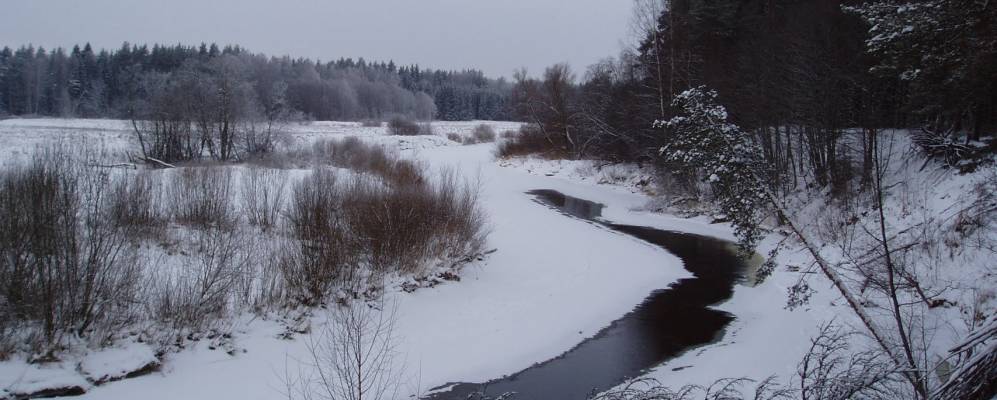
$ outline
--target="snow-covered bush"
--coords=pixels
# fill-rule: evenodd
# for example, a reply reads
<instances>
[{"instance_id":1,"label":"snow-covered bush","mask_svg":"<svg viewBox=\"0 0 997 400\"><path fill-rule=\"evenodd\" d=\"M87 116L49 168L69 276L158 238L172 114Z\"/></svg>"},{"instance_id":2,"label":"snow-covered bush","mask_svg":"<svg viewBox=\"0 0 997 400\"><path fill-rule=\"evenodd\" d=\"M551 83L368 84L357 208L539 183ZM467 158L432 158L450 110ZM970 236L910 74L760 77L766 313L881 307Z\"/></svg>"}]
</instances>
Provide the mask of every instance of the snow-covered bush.
<instances>
[{"instance_id":1,"label":"snow-covered bush","mask_svg":"<svg viewBox=\"0 0 997 400\"><path fill-rule=\"evenodd\" d=\"M659 149L659 153L666 163L677 165L681 168L694 171L710 186L723 214L734 224L740 243L745 250L752 249L762 235L758 225L763 216L766 200L759 176L764 168L758 156L760 152L748 135L727 120L728 116L725 108L716 102L717 93L700 87L685 91L674 99L673 106L682 112L668 121L659 121L654 124L665 132L664 146Z\"/></svg>"}]
</instances>

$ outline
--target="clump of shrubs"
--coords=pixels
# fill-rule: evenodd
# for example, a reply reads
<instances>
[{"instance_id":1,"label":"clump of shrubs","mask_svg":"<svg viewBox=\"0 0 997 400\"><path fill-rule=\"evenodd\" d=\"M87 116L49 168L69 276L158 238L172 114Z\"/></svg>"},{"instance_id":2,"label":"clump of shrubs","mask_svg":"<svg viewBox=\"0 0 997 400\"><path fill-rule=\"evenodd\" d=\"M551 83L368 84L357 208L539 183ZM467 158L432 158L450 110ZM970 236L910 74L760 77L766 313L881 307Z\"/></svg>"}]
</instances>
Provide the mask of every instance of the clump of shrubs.
<instances>
[{"instance_id":1,"label":"clump of shrubs","mask_svg":"<svg viewBox=\"0 0 997 400\"><path fill-rule=\"evenodd\" d=\"M435 132L430 122L419 123L419 135L430 136L436 134L433 132Z\"/></svg>"},{"instance_id":2,"label":"clump of shrubs","mask_svg":"<svg viewBox=\"0 0 997 400\"><path fill-rule=\"evenodd\" d=\"M494 142L496 139L496 134L494 130L490 125L485 124L481 124L476 126L472 134L472 137L476 143L485 143Z\"/></svg>"},{"instance_id":3,"label":"clump of shrubs","mask_svg":"<svg viewBox=\"0 0 997 400\"><path fill-rule=\"evenodd\" d=\"M388 131L390 135L409 136L414 136L422 134L422 130L419 124L408 118L400 116L392 117L388 122Z\"/></svg>"},{"instance_id":4,"label":"clump of shrubs","mask_svg":"<svg viewBox=\"0 0 997 400\"><path fill-rule=\"evenodd\" d=\"M280 268L293 301L313 305L320 303L333 287L338 285L353 288L367 286L356 282L390 273L414 273L431 260L449 259L479 252L486 236L485 217L480 207L476 188L457 179L455 174L444 172L430 182L425 178L405 185L385 185L371 176L357 175L343 179L333 170L317 167L310 176L295 185L288 214L292 234L299 244L288 253Z\"/></svg>"},{"instance_id":5,"label":"clump of shrubs","mask_svg":"<svg viewBox=\"0 0 997 400\"><path fill-rule=\"evenodd\" d=\"M395 116L388 120L388 133L391 135L405 136L428 135L433 135L434 131L430 122L419 123L407 117L401 116Z\"/></svg>"},{"instance_id":6,"label":"clump of shrubs","mask_svg":"<svg viewBox=\"0 0 997 400\"><path fill-rule=\"evenodd\" d=\"M241 188L243 210L250 224L268 230L278 224L280 214L283 210L288 176L287 171L269 168L251 167L243 174Z\"/></svg>"},{"instance_id":7,"label":"clump of shrubs","mask_svg":"<svg viewBox=\"0 0 997 400\"><path fill-rule=\"evenodd\" d=\"M179 169L172 174L169 184L167 203L171 213L171 217L174 222L202 228L219 227L225 228L235 222L236 214L232 204L233 175L231 168L221 167L191 167Z\"/></svg>"},{"instance_id":8,"label":"clump of shrubs","mask_svg":"<svg viewBox=\"0 0 997 400\"><path fill-rule=\"evenodd\" d=\"M158 178L148 171L140 171L132 173L126 173L115 180L112 191L113 197L110 209L112 220L117 228L133 228L145 230L157 230L163 223L162 213L159 209L162 199L162 193Z\"/></svg>"},{"instance_id":9,"label":"clump of shrubs","mask_svg":"<svg viewBox=\"0 0 997 400\"><path fill-rule=\"evenodd\" d=\"M367 144L355 137L348 137L344 139L333 139L321 140L313 144L312 161L318 165L329 165L372 174L394 185L403 185L422 182L423 178L421 166L412 161L403 159L379 145Z\"/></svg>"},{"instance_id":10,"label":"clump of shrubs","mask_svg":"<svg viewBox=\"0 0 997 400\"><path fill-rule=\"evenodd\" d=\"M503 140L497 145L497 155L500 157L512 157L530 155L539 155L552 158L564 157L566 152L567 147L565 143L560 143L559 136L548 136L538 127L534 125L523 125L517 133L511 135L510 130L503 134Z\"/></svg>"},{"instance_id":11,"label":"clump of shrubs","mask_svg":"<svg viewBox=\"0 0 997 400\"><path fill-rule=\"evenodd\" d=\"M290 247L285 250L279 265L280 274L288 296L292 302L308 305L317 305L336 283L347 280L345 273L350 271L350 266L355 264L356 252L342 214L343 194L344 187L340 182L335 171L317 166L310 175L294 185L287 214L290 230L296 242L290 243Z\"/></svg>"},{"instance_id":12,"label":"clump of shrubs","mask_svg":"<svg viewBox=\"0 0 997 400\"><path fill-rule=\"evenodd\" d=\"M484 124L476 125L470 136L465 136L455 133L448 134L448 139L466 145L470 145L482 143L490 143L496 141L496 134L494 130L490 125Z\"/></svg>"},{"instance_id":13,"label":"clump of shrubs","mask_svg":"<svg viewBox=\"0 0 997 400\"><path fill-rule=\"evenodd\" d=\"M287 171L256 166L245 169L236 188L236 168L209 166L134 171L99 166L108 165L58 148L39 152L29 164L0 169L0 359L13 352L53 354L62 350L67 338L92 338L96 344L108 344L130 329L141 329L152 344L164 352L222 327L223 321L246 306L255 310L321 304L337 288L355 294L378 286L384 275L418 273L435 262L455 263L482 250L487 232L476 186L457 178L451 170L429 175L420 164L354 138L320 141L296 152L313 166L310 174L293 184ZM259 160L275 163L286 155L269 155ZM156 236L135 234L155 228Z\"/></svg>"},{"instance_id":14,"label":"clump of shrubs","mask_svg":"<svg viewBox=\"0 0 997 400\"><path fill-rule=\"evenodd\" d=\"M360 122L362 127L372 128L376 128L381 127L383 123L381 120L373 119L366 119Z\"/></svg>"},{"instance_id":15,"label":"clump of shrubs","mask_svg":"<svg viewBox=\"0 0 997 400\"><path fill-rule=\"evenodd\" d=\"M317 165L333 166L373 174L392 184L403 184L411 182L422 180L422 166L415 162L400 158L394 153L377 144L368 144L357 138L351 136L340 139L324 139L316 141L308 147L298 147L279 153L271 154L264 158L257 158L252 160L254 167L281 168L310 168Z\"/></svg>"},{"instance_id":16,"label":"clump of shrubs","mask_svg":"<svg viewBox=\"0 0 997 400\"><path fill-rule=\"evenodd\" d=\"M87 153L74 153L63 146L40 150L29 163L0 170L0 340L9 341L0 345L4 351L22 350L48 354L58 350L65 337L89 338L101 343L138 317L134 303L138 298L140 270L135 263L136 254L131 238L131 232L119 224L143 213L132 214L120 204L111 174L82 158Z\"/></svg>"}]
</instances>

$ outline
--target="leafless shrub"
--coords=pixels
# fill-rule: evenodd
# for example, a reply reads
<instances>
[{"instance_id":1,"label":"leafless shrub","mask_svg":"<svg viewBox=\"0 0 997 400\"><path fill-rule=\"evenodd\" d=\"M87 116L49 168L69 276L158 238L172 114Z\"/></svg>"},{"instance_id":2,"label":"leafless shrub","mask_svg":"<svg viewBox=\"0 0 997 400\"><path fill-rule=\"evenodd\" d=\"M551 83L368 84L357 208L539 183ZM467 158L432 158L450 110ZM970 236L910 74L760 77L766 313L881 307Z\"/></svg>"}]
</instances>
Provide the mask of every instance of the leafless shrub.
<instances>
[{"instance_id":1,"label":"leafless shrub","mask_svg":"<svg viewBox=\"0 0 997 400\"><path fill-rule=\"evenodd\" d=\"M14 312L13 307L4 296L0 296L0 361L6 361L15 353L20 342L18 335L22 330L24 325L18 316Z\"/></svg>"},{"instance_id":2,"label":"leafless shrub","mask_svg":"<svg viewBox=\"0 0 997 400\"><path fill-rule=\"evenodd\" d=\"M401 116L392 117L388 122L388 131L390 135L409 136L424 135L421 125L412 120Z\"/></svg>"},{"instance_id":3,"label":"leafless shrub","mask_svg":"<svg viewBox=\"0 0 997 400\"><path fill-rule=\"evenodd\" d=\"M412 161L399 158L396 154L388 152L381 146L367 144L355 137L348 137L341 140L324 140L316 142L313 146L314 161L319 164L326 164L361 172L371 173L394 185L418 184L424 180L421 166Z\"/></svg>"},{"instance_id":4,"label":"leafless shrub","mask_svg":"<svg viewBox=\"0 0 997 400\"><path fill-rule=\"evenodd\" d=\"M265 230L272 228L278 221L280 213L283 209L288 175L287 171L264 168L249 168L242 178L241 186L243 209L250 224L258 226Z\"/></svg>"},{"instance_id":5,"label":"leafless shrub","mask_svg":"<svg viewBox=\"0 0 997 400\"><path fill-rule=\"evenodd\" d=\"M398 159L393 162L384 166L384 168L375 172L384 179L395 186L408 186L422 184L425 180L422 167L414 161Z\"/></svg>"},{"instance_id":6,"label":"leafless shrub","mask_svg":"<svg viewBox=\"0 0 997 400\"><path fill-rule=\"evenodd\" d=\"M556 138L547 135L539 127L532 125L523 125L517 134L500 142L497 148L497 153L499 157L511 157L535 154L551 157L566 156L564 146L559 145Z\"/></svg>"},{"instance_id":7,"label":"leafless shrub","mask_svg":"<svg viewBox=\"0 0 997 400\"><path fill-rule=\"evenodd\" d=\"M375 128L380 127L384 124L381 120L373 119L366 119L360 122L362 127Z\"/></svg>"},{"instance_id":8,"label":"leafless shrub","mask_svg":"<svg viewBox=\"0 0 997 400\"><path fill-rule=\"evenodd\" d=\"M286 371L285 380L288 398L307 400L319 399L328 400L387 400L396 398L404 377L404 368L398 364L394 326L395 322L394 307L386 309L381 302L374 306L366 304L353 304L335 307L331 312L331 318L318 335L310 336L307 344L308 358L299 366L296 377L291 376L292 371Z\"/></svg>"},{"instance_id":9,"label":"leafless shrub","mask_svg":"<svg viewBox=\"0 0 997 400\"><path fill-rule=\"evenodd\" d=\"M453 169L444 169L439 171L437 178L432 184L430 189L434 194L434 202L436 215L434 219L442 227L437 249L433 252L435 256L445 258L461 257L469 254L473 254L483 250L488 232L486 215L480 204L479 187L477 183L462 180Z\"/></svg>"},{"instance_id":10,"label":"leafless shrub","mask_svg":"<svg viewBox=\"0 0 997 400\"><path fill-rule=\"evenodd\" d=\"M434 183L388 187L355 182L346 193L343 206L350 229L359 239L358 244L363 250L366 263L379 272L398 271L409 273L416 272L427 260L452 258L479 251L483 244L485 232L483 215L478 204L477 188L459 181L453 172L444 172Z\"/></svg>"},{"instance_id":11,"label":"leafless shrub","mask_svg":"<svg viewBox=\"0 0 997 400\"><path fill-rule=\"evenodd\" d=\"M901 377L892 367L893 363L880 351L854 351L849 343L855 333L848 332L833 324L826 324L821 326L819 335L812 339L810 349L798 366L799 387L801 398L817 400L876 399L889 399L914 398L912 393L901 394L898 383Z\"/></svg>"},{"instance_id":12,"label":"leafless shrub","mask_svg":"<svg viewBox=\"0 0 997 400\"><path fill-rule=\"evenodd\" d=\"M134 300L139 272L126 232L118 228L112 217L113 194L107 172L91 167L67 149L59 146L40 150L28 165L19 166L0 172L0 308L0 317L13 320L0 321L5 326L22 325L27 332L21 332L33 351L51 351L66 333L103 341L105 335L130 322L134 315L130 307Z\"/></svg>"},{"instance_id":13,"label":"leafless shrub","mask_svg":"<svg viewBox=\"0 0 997 400\"><path fill-rule=\"evenodd\" d=\"M257 313L262 313L291 305L286 302L287 298L285 291L280 268L285 256L293 247L291 240L280 235L273 235L258 242L255 262L249 263L239 277L235 294L240 304Z\"/></svg>"},{"instance_id":14,"label":"leafless shrub","mask_svg":"<svg viewBox=\"0 0 997 400\"><path fill-rule=\"evenodd\" d=\"M430 231L433 227L432 222L427 223L426 218L431 211L430 207L432 202L431 193L422 187L411 185L394 189L374 184L368 180L357 180L351 186L343 205L346 220L352 233L357 236L356 244L363 249L362 254L367 264L380 272L395 270L413 271L421 260L425 259L429 250Z\"/></svg>"},{"instance_id":15,"label":"leafless shrub","mask_svg":"<svg viewBox=\"0 0 997 400\"><path fill-rule=\"evenodd\" d=\"M382 146L374 144L368 144L355 137L347 137L342 139L325 139L317 141L307 148L295 148L279 153L270 154L252 158L250 162L254 165L275 168L297 168L321 165L333 166L350 169L359 172L371 173L382 178L392 184L401 184L418 183L422 181L422 166L415 162L402 159Z\"/></svg>"},{"instance_id":16,"label":"leafless shrub","mask_svg":"<svg viewBox=\"0 0 997 400\"><path fill-rule=\"evenodd\" d=\"M352 238L342 214L343 188L333 171L317 167L313 173L294 186L288 213L288 220L292 234L298 242L298 246L286 250L279 265L288 294L297 302L308 305L319 304L334 283L347 277L355 267L356 251L352 244Z\"/></svg>"},{"instance_id":17,"label":"leafless shrub","mask_svg":"<svg viewBox=\"0 0 997 400\"><path fill-rule=\"evenodd\" d=\"M307 178L294 187L288 218L292 233L299 244L283 258L280 269L292 299L305 304L318 304L334 285L358 280L359 267L366 266L378 274L398 271L406 273L416 272L430 260L451 260L480 252L486 236L485 218L479 204L477 187L462 181L451 171L445 171L430 183L390 185L368 176L358 175L344 182L337 179L334 171L318 168Z\"/></svg>"},{"instance_id":18,"label":"leafless shrub","mask_svg":"<svg viewBox=\"0 0 997 400\"><path fill-rule=\"evenodd\" d=\"M167 202L172 213L171 217L174 222L206 228L213 227L227 227L234 222L235 217L231 204L232 172L230 168L216 167L194 167L180 169L172 175L167 196Z\"/></svg>"},{"instance_id":19,"label":"leafless shrub","mask_svg":"<svg viewBox=\"0 0 997 400\"><path fill-rule=\"evenodd\" d=\"M708 386L692 385L687 385L677 389L667 387L652 379L643 379L630 382L621 389L610 391L594 397L595 400L691 400L695 399L712 400L764 400L791 399L793 392L778 385L772 376L758 383L753 390L748 389L747 396L744 392L746 385L756 382L747 378L728 378L720 379Z\"/></svg>"},{"instance_id":20,"label":"leafless shrub","mask_svg":"<svg viewBox=\"0 0 997 400\"><path fill-rule=\"evenodd\" d=\"M114 223L118 228L136 231L146 231L155 229L161 225L162 220L159 208L161 199L161 186L158 179L160 175L145 171L134 173L126 173L114 182L110 207L110 215Z\"/></svg>"},{"instance_id":21,"label":"leafless shrub","mask_svg":"<svg viewBox=\"0 0 997 400\"><path fill-rule=\"evenodd\" d=\"M430 122L426 122L418 124L419 128L419 135L430 136L435 134L435 131Z\"/></svg>"},{"instance_id":22,"label":"leafless shrub","mask_svg":"<svg viewBox=\"0 0 997 400\"><path fill-rule=\"evenodd\" d=\"M172 269L166 268L162 276L155 277L158 283L152 301L152 308L159 321L169 328L170 337L178 338L190 333L204 330L211 321L223 319L231 309L232 295L240 278L246 271L254 255L252 251L254 246L245 235L236 230L208 229L197 231L191 244L195 246L196 253L192 257L191 262L186 262Z\"/></svg>"},{"instance_id":23,"label":"leafless shrub","mask_svg":"<svg viewBox=\"0 0 997 400\"><path fill-rule=\"evenodd\" d=\"M249 112L246 119L241 125L241 138L243 142L242 151L246 156L252 156L273 153L277 148L278 144L287 140L289 135L288 127L291 122L303 120L303 116L300 112L288 110L281 107L275 107L263 112Z\"/></svg>"},{"instance_id":24,"label":"leafless shrub","mask_svg":"<svg viewBox=\"0 0 997 400\"><path fill-rule=\"evenodd\" d=\"M481 124L476 126L470 136L464 136L454 133L448 135L449 139L466 145L470 145L482 143L490 143L496 141L496 134L494 130L490 125L485 124Z\"/></svg>"},{"instance_id":25,"label":"leafless shrub","mask_svg":"<svg viewBox=\"0 0 997 400\"><path fill-rule=\"evenodd\" d=\"M476 126L472 134L472 136L476 143L483 143L494 142L496 138L496 134L494 130L490 125L485 124L481 124Z\"/></svg>"}]
</instances>

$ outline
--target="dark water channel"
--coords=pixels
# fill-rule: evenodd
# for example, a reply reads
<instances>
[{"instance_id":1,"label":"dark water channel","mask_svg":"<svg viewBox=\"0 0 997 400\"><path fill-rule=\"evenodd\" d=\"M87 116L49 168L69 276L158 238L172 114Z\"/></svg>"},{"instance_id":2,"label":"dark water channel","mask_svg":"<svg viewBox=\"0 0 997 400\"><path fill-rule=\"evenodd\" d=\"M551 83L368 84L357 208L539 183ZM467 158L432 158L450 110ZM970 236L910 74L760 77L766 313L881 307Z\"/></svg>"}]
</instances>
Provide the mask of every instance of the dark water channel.
<instances>
[{"instance_id":1,"label":"dark water channel","mask_svg":"<svg viewBox=\"0 0 997 400\"><path fill-rule=\"evenodd\" d=\"M709 237L637 226L614 224L600 219L603 205L567 196L553 190L535 190L528 193L538 201L569 216L585 220L623 234L632 236L661 247L680 258L693 277L672 283L666 288L655 291L633 310L559 357L540 363L514 374L484 383L459 383L452 385L452 390L432 395L428 399L466 399L473 393L483 393L492 397L511 392L517 393L511 398L518 400L535 400L584 399L599 391L611 388L690 349L719 340L723 336L725 327L734 319L734 315L709 308L730 298L735 284L743 280L748 264L739 257L734 246L729 242ZM579 243L580 246L597 245L593 243ZM625 273L625 265L621 265L621 273Z\"/></svg>"}]
</instances>

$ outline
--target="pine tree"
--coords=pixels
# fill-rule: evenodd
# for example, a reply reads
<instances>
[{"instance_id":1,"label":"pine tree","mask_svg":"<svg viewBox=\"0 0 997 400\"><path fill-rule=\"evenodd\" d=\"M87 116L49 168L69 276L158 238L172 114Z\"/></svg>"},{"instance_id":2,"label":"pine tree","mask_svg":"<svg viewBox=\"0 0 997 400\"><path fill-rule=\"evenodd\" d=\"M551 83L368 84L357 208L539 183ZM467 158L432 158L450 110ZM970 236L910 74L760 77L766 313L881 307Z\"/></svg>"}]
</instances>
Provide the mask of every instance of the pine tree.
<instances>
[{"instance_id":1,"label":"pine tree","mask_svg":"<svg viewBox=\"0 0 997 400\"><path fill-rule=\"evenodd\" d=\"M702 87L687 90L675 97L671 106L681 111L668 121L659 121L654 124L665 131L664 145L659 150L659 154L669 163L677 164L687 169L696 170L703 180L708 183L722 211L735 227L735 232L742 250L751 251L762 237L760 225L767 200L762 182L759 178L765 175L762 161L758 156L760 151L747 134L741 131L739 127L729 122L726 109L716 101L717 93Z\"/></svg>"}]
</instances>

